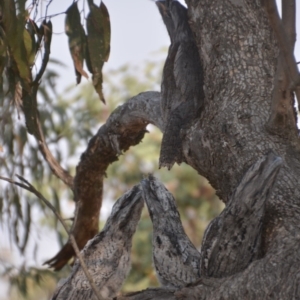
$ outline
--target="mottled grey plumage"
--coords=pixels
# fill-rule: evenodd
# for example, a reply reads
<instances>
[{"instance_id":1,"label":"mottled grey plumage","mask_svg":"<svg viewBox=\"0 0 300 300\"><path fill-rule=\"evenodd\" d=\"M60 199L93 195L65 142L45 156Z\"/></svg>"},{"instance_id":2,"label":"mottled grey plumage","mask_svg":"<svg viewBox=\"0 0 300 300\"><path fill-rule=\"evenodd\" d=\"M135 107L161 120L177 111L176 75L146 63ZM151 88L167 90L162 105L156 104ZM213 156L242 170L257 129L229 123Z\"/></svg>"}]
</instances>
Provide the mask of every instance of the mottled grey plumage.
<instances>
[{"instance_id":1,"label":"mottled grey plumage","mask_svg":"<svg viewBox=\"0 0 300 300\"><path fill-rule=\"evenodd\" d=\"M160 282L163 286L173 287L177 288L182 287L199 279L200 275L200 254L191 242L184 231L176 205L175 200L170 192L157 179L150 175L149 178L142 181L143 195L146 202L153 225L153 260L157 275Z\"/></svg>"},{"instance_id":2,"label":"mottled grey plumage","mask_svg":"<svg viewBox=\"0 0 300 300\"><path fill-rule=\"evenodd\" d=\"M158 7L168 31L171 41L167 58L164 67L161 87L162 97L162 109L165 125L160 155L160 166L166 166L169 170L175 162L180 163L184 160L182 151L182 143L183 133L200 114L204 99L203 84L203 72L198 51L193 33L190 28L188 18L187 9L178 2L179 1L156 1Z\"/></svg>"},{"instance_id":3,"label":"mottled grey plumage","mask_svg":"<svg viewBox=\"0 0 300 300\"><path fill-rule=\"evenodd\" d=\"M138 184L121 197L114 205L110 216L107 221L105 226L102 231L89 241L81 253L91 275L103 298L107 299L115 296L120 289L131 267L130 254L132 243L132 237L136 229L140 217L144 202L141 196L140 186ZM78 260L76 260L73 268L72 273L62 285L58 287L52 299L55 300L81 300L90 299L95 300L97 299L84 273Z\"/></svg>"},{"instance_id":4,"label":"mottled grey plumage","mask_svg":"<svg viewBox=\"0 0 300 300\"><path fill-rule=\"evenodd\" d=\"M282 164L282 159L273 153L269 153L251 166L234 192L229 202L223 212L211 222L205 232L201 249L201 274L205 276L214 277L223 277L231 275L241 271L247 267L252 261L259 258L260 252L262 227L266 201L275 182L279 170Z\"/></svg>"}]
</instances>

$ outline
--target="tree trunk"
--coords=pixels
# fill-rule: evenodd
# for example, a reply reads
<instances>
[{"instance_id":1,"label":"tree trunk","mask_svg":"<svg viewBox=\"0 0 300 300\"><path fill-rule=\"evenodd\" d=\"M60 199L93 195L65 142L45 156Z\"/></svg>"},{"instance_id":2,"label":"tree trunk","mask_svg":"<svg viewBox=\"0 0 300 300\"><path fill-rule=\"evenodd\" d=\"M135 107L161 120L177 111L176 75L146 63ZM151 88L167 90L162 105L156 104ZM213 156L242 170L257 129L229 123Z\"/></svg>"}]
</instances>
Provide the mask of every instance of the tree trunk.
<instances>
[{"instance_id":1,"label":"tree trunk","mask_svg":"<svg viewBox=\"0 0 300 300\"><path fill-rule=\"evenodd\" d=\"M223 278L201 278L197 285L185 288L174 293L165 289L148 290L129 295L125 299L300 299L300 256L297 251L300 244L300 210L299 205L300 191L298 181L300 174L300 162L298 133L295 116L293 95L286 89L274 89L276 70L279 51L264 8L259 1L247 0L240 1L232 0L213 1L209 0L188 0L189 13L203 65L205 81L204 85L205 97L204 109L200 118L187 133L184 145L184 152L187 163L194 167L202 175L207 178L216 190L219 197L226 203L246 171L258 158L272 150L283 158L283 165L278 175L276 184L267 202L263 227L262 244L262 258L253 262L242 272ZM280 118L280 114L272 107L273 91L279 93L280 98L285 98L285 118Z\"/></svg>"},{"instance_id":2,"label":"tree trunk","mask_svg":"<svg viewBox=\"0 0 300 300\"><path fill-rule=\"evenodd\" d=\"M203 109L199 118L186 133L183 143L183 150L186 162L207 178L216 190L219 197L227 204L247 170L261 157L272 151L282 158L282 166L271 194L266 201L264 209L262 236L259 259L252 262L229 276L225 269L221 277L211 273L203 274L197 283L176 291L166 288L150 289L120 297L118 299L287 299L300 299L300 256L297 252L300 245L300 209L299 205L300 189L298 182L300 175L300 149L293 95L289 90L288 78L282 58L282 67L278 68L279 50L264 7L259 0L187 0L192 28L195 34L204 72L204 88L205 96ZM77 179L89 169L90 163L84 168L86 162L91 162L92 166L101 152L101 136L105 130L100 129L97 136L90 142L90 146L83 156L77 171ZM123 123L118 121L122 111L127 112L132 100L116 111L105 126L107 133L111 132L110 126L118 126L118 134L115 142L117 146L135 128L142 129L135 125L133 129L129 126L124 130ZM137 109L132 117L142 121L143 132L147 122L151 122L163 129L161 115L157 114L149 119L137 104ZM147 107L151 106L155 112L159 109L158 95L147 94ZM225 223L230 229L238 226L232 217L232 223ZM116 160L118 147L116 147L112 161ZM284 74L284 85L280 80Z\"/></svg>"}]
</instances>

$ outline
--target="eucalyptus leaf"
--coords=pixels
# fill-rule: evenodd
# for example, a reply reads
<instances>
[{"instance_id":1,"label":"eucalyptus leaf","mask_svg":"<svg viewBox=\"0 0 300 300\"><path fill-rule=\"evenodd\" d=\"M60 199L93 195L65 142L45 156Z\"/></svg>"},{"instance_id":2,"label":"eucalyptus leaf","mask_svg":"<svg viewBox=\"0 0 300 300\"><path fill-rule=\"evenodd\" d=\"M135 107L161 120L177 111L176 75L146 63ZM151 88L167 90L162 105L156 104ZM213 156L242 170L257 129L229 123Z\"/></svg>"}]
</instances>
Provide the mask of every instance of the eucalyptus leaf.
<instances>
[{"instance_id":1,"label":"eucalyptus leaf","mask_svg":"<svg viewBox=\"0 0 300 300\"><path fill-rule=\"evenodd\" d=\"M34 63L36 51L35 46L35 41L34 36L32 36L28 29L25 28L24 31L23 35L24 43L26 51L27 56L27 60L30 66Z\"/></svg>"},{"instance_id":2,"label":"eucalyptus leaf","mask_svg":"<svg viewBox=\"0 0 300 300\"><path fill-rule=\"evenodd\" d=\"M15 62L16 66L18 70L18 73L22 80L22 85L25 90L29 92L30 88L31 78L31 72L27 58L27 55L23 37L24 33L25 21L25 17L27 13L24 9L24 5L21 3L19 3L19 9L21 12L17 17L16 12L15 4L10 1L4 1L2 8L3 16L3 24L6 35L7 42L9 46L11 56Z\"/></svg>"},{"instance_id":3,"label":"eucalyptus leaf","mask_svg":"<svg viewBox=\"0 0 300 300\"><path fill-rule=\"evenodd\" d=\"M28 93L24 93L23 98L23 107L26 123L26 125L28 133L33 134L33 135L37 133L38 129L37 128L37 106L36 99L29 94Z\"/></svg>"},{"instance_id":4,"label":"eucalyptus leaf","mask_svg":"<svg viewBox=\"0 0 300 300\"><path fill-rule=\"evenodd\" d=\"M83 64L85 56L86 44L86 37L84 29L81 23L80 16L76 2L74 2L68 9L66 12L65 27L65 31L69 39L69 48L74 65L75 69L76 77L77 84L79 84L81 80L81 76L88 78L88 74L83 70Z\"/></svg>"},{"instance_id":5,"label":"eucalyptus leaf","mask_svg":"<svg viewBox=\"0 0 300 300\"><path fill-rule=\"evenodd\" d=\"M31 66L32 66L35 60L35 57L39 47L36 40L36 36L40 35L39 34L39 29L36 24L33 20L29 19L27 23L27 28L29 35L30 33L31 41L31 52L28 53L28 61L30 65ZM25 41L24 42L25 44ZM25 46L26 48L26 45ZM27 51L27 48L26 49Z\"/></svg>"},{"instance_id":6,"label":"eucalyptus leaf","mask_svg":"<svg viewBox=\"0 0 300 300\"><path fill-rule=\"evenodd\" d=\"M105 102L105 101L102 89L103 78L102 75L102 69L104 64L108 59L110 51L110 24L109 15L106 7L102 1L100 7L99 7L92 3L90 3L90 12L87 18L87 33L88 31L87 40L88 44L87 65L89 69L93 75L93 84L96 91L99 95L101 101Z\"/></svg>"}]
</instances>

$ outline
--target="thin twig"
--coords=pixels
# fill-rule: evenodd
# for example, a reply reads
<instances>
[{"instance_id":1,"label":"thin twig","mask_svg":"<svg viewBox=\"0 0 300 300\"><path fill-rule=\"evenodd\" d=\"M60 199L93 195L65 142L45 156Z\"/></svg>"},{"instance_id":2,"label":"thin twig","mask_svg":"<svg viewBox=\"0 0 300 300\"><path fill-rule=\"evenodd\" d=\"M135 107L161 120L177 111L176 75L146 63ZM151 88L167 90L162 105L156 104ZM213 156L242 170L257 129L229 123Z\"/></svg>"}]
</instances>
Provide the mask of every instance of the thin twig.
<instances>
[{"instance_id":1,"label":"thin twig","mask_svg":"<svg viewBox=\"0 0 300 300\"><path fill-rule=\"evenodd\" d=\"M40 121L39 116L38 110L36 109L34 118L35 122L35 129L33 134L36 139L38 143L39 149L49 166L52 172L68 186L73 190L73 177L64 169L61 166L51 153L47 145L42 128ZM50 51L52 35L52 25L51 21L43 21L42 26L43 34L39 34L39 45L43 36L44 38L44 47L45 49L42 61L42 65L35 78L32 85L31 95L32 101L34 101L37 107L36 101L38 88L39 86L39 82L43 75L46 69L50 56Z\"/></svg>"},{"instance_id":2,"label":"thin twig","mask_svg":"<svg viewBox=\"0 0 300 300\"><path fill-rule=\"evenodd\" d=\"M48 63L51 51L50 51L52 35L52 25L50 20L49 22L43 21L42 25L43 27L44 35L44 46L45 50L44 55L42 60L42 64L40 69L33 83L34 85L38 85L39 82L46 69L46 67Z\"/></svg>"},{"instance_id":3,"label":"thin twig","mask_svg":"<svg viewBox=\"0 0 300 300\"><path fill-rule=\"evenodd\" d=\"M276 35L279 45L281 51L285 61L285 66L287 70L288 75L291 82L291 87L293 87L296 95L299 108L300 106L300 90L297 86L297 82L299 81L299 74L296 61L293 52L292 48L286 37L286 33L282 25L281 20L278 13L277 6L275 0L264 0L265 7L272 27Z\"/></svg>"},{"instance_id":4,"label":"thin twig","mask_svg":"<svg viewBox=\"0 0 300 300\"><path fill-rule=\"evenodd\" d=\"M48 9L53 0L49 0L48 4L46 6L46 10L45 15L47 18Z\"/></svg>"},{"instance_id":5,"label":"thin twig","mask_svg":"<svg viewBox=\"0 0 300 300\"><path fill-rule=\"evenodd\" d=\"M98 299L99 300L104 300L101 295L91 276L83 259L74 237L69 231L68 227L63 219L52 204L39 192L23 177L19 175L16 175L18 179L22 181L23 182L17 182L9 178L4 177L0 175L0 179L6 181L10 183L18 186L32 193L45 203L45 204L55 215L61 223L64 228L69 236L70 241L78 259L79 259L82 268L86 276L90 283L92 288Z\"/></svg>"},{"instance_id":6,"label":"thin twig","mask_svg":"<svg viewBox=\"0 0 300 300\"><path fill-rule=\"evenodd\" d=\"M44 20L48 18L52 18L63 14L66 14L66 11L62 11L64 12L57 13L50 15L44 16L39 18L37 21L38 22L42 20Z\"/></svg>"}]
</instances>

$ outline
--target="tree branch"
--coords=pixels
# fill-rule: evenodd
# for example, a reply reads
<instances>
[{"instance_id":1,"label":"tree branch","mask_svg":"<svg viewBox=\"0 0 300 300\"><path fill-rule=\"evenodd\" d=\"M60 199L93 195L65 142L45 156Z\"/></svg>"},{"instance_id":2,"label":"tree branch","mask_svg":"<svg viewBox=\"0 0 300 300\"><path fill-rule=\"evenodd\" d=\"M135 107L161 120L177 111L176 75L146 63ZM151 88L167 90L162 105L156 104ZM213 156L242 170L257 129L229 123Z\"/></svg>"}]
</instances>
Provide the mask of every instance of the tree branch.
<instances>
[{"instance_id":1,"label":"tree branch","mask_svg":"<svg viewBox=\"0 0 300 300\"><path fill-rule=\"evenodd\" d=\"M294 48L296 40L296 5L295 0L282 0L282 23L284 30L285 31L288 43L291 48L292 51L294 51Z\"/></svg>"},{"instance_id":2,"label":"tree branch","mask_svg":"<svg viewBox=\"0 0 300 300\"><path fill-rule=\"evenodd\" d=\"M139 292L128 294L117 299L124 300L161 299L239 299L265 299L270 296L270 292L276 287L276 294L279 299L295 299L295 288L298 284L297 275L299 271L300 258L295 253L293 248L300 243L300 236L291 236L283 227L279 232L274 246L262 260L256 256L260 247L260 237L266 201L269 197L282 163L282 159L271 153L254 163L245 174L224 211L215 219L211 222L206 231L201 249L201 279L185 288L176 291L165 288L155 289L149 289ZM287 274L288 278L280 276L281 271L286 269L290 270ZM294 286L287 288L287 284L292 277ZM219 226L215 226L217 222Z\"/></svg>"},{"instance_id":3,"label":"tree branch","mask_svg":"<svg viewBox=\"0 0 300 300\"><path fill-rule=\"evenodd\" d=\"M153 299L162 300L175 300L176 298L174 295L174 289L166 288L151 288L137 292L129 293L123 296L121 296L117 297L117 300L149 300Z\"/></svg>"},{"instance_id":4,"label":"tree branch","mask_svg":"<svg viewBox=\"0 0 300 300\"><path fill-rule=\"evenodd\" d=\"M160 108L160 93L156 92L146 92L133 97L124 104L113 111L106 123L100 128L95 136L90 140L86 151L82 154L80 162L77 167L74 182L75 204L76 202L75 217L71 230L80 249L82 249L88 240L92 238L98 231L99 215L102 203L102 199L103 181L107 167L113 162L118 160L118 156L124 151L137 144L142 140L146 131L146 127L149 123L153 124L162 129L163 125ZM57 255L45 263L57 270L61 269L74 254L69 240Z\"/></svg>"},{"instance_id":5,"label":"tree branch","mask_svg":"<svg viewBox=\"0 0 300 300\"><path fill-rule=\"evenodd\" d=\"M81 254L74 237L72 233L70 233L68 228L64 220L63 219L56 210L54 206L39 192L24 178L22 176L16 175L23 183L17 182L11 179L4 177L0 176L0 179L6 181L10 183L18 186L32 193L38 197L55 215L61 223L69 236L69 239L71 244L85 274L98 300L103 300L97 287L95 284L93 279L89 273L88 269L83 259Z\"/></svg>"},{"instance_id":6,"label":"tree branch","mask_svg":"<svg viewBox=\"0 0 300 300\"><path fill-rule=\"evenodd\" d=\"M23 90L22 93L22 97L23 103L22 107L25 117L26 121L27 131L34 136L38 144L39 149L45 160L48 164L53 174L63 181L63 182L73 190L73 177L69 174L70 173L61 167L61 166L52 154L49 149L45 140L44 134L41 125L39 116L39 112L37 106L37 94L38 84L33 84L30 94Z\"/></svg>"},{"instance_id":7,"label":"tree branch","mask_svg":"<svg viewBox=\"0 0 300 300\"><path fill-rule=\"evenodd\" d=\"M226 207L219 216L212 221L207 228L204 235L201 248L201 277L226 277L240 272L248 267L251 262L261 257L261 242L266 203L273 189L278 172L282 164L282 159L271 152L269 154L261 158L250 167L235 190Z\"/></svg>"},{"instance_id":8,"label":"tree branch","mask_svg":"<svg viewBox=\"0 0 300 300\"><path fill-rule=\"evenodd\" d=\"M285 137L292 134L297 135L297 117L294 105L294 96L290 89L290 82L288 73L285 67L285 60L281 50L280 52L277 64L277 69L274 81L274 87L272 97L271 113L267 125L267 127L271 133ZM289 46L293 52L294 51L295 37L295 0L286 0L282 2L282 24L284 28Z\"/></svg>"},{"instance_id":9,"label":"tree branch","mask_svg":"<svg viewBox=\"0 0 300 300\"><path fill-rule=\"evenodd\" d=\"M49 61L51 51L50 51L52 36L52 25L51 21L48 21L48 22L44 20L41 25L40 31L41 30L43 31L44 41L44 45L45 51L43 56L42 63L41 67L35 78L33 82L34 85L38 86L39 82L43 75L46 69L47 65Z\"/></svg>"},{"instance_id":10,"label":"tree branch","mask_svg":"<svg viewBox=\"0 0 300 300\"><path fill-rule=\"evenodd\" d=\"M289 41L286 36L286 32L282 25L278 12L277 7L275 0L264 0L265 9L269 18L270 23L276 35L279 45L281 51L285 62L284 66L286 69L291 83L295 91L297 99L299 108L300 106L300 87L296 87L299 80L299 74L296 61L293 52L293 47L291 47L292 40ZM289 25L288 34L292 39L293 30ZM291 6L285 10L290 14ZM291 20L290 25L292 25L293 20Z\"/></svg>"}]
</instances>

